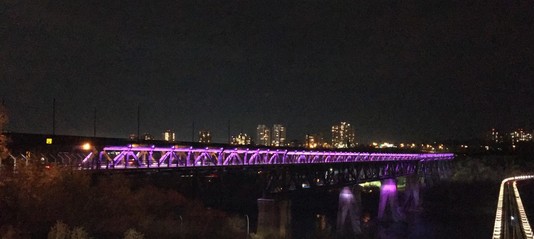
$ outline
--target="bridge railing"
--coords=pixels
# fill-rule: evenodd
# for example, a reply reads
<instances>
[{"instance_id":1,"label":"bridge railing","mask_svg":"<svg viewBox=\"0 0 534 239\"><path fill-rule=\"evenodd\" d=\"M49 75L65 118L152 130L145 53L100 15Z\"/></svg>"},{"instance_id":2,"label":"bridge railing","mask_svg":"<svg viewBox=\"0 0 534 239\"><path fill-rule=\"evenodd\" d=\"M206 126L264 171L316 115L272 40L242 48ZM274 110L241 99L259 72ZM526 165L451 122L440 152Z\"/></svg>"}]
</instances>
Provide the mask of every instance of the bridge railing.
<instances>
[{"instance_id":1,"label":"bridge railing","mask_svg":"<svg viewBox=\"0 0 534 239\"><path fill-rule=\"evenodd\" d=\"M84 169L106 169L180 167L230 166L237 165L245 166L250 165L307 164L354 162L397 161L409 161L450 160L454 158L454 154L417 154L350 152L328 151L276 150L278 149L248 149L236 148L232 149L218 148L196 148L190 147L186 148L174 147L154 147L110 146L104 148L99 152L94 149L83 160L81 166Z\"/></svg>"},{"instance_id":2,"label":"bridge railing","mask_svg":"<svg viewBox=\"0 0 534 239\"><path fill-rule=\"evenodd\" d=\"M497 206L492 239L506 239L507 237L503 235L505 230L510 230L505 226L508 225L504 222L509 218L503 218L505 205L503 205L504 203L505 192L504 188L506 183L513 182L513 187L517 208L519 215L518 221L520 221L522 230L524 235L527 239L531 239L534 238L534 234L531 227L529 222L518 190L516 185L516 181L525 180L529 180L534 179L534 175L522 175L504 179L501 183L500 188Z\"/></svg>"}]
</instances>

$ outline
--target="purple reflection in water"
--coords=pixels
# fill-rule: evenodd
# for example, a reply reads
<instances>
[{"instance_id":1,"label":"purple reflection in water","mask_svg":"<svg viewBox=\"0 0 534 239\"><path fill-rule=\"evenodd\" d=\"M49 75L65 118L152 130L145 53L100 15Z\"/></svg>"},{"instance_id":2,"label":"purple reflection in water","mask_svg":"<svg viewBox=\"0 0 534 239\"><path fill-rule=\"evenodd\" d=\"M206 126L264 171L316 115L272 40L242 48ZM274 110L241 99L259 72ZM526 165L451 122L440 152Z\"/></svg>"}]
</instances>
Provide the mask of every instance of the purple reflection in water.
<instances>
[{"instance_id":1,"label":"purple reflection in water","mask_svg":"<svg viewBox=\"0 0 534 239\"><path fill-rule=\"evenodd\" d=\"M344 200L349 201L354 199L354 196L350 189L348 187L344 187L340 193L340 199Z\"/></svg>"},{"instance_id":2,"label":"purple reflection in water","mask_svg":"<svg viewBox=\"0 0 534 239\"><path fill-rule=\"evenodd\" d=\"M385 184L382 184L381 188L381 192L385 193L386 194L395 193L397 190L396 184L395 184L394 180L390 179L386 179L385 181L384 179Z\"/></svg>"}]
</instances>

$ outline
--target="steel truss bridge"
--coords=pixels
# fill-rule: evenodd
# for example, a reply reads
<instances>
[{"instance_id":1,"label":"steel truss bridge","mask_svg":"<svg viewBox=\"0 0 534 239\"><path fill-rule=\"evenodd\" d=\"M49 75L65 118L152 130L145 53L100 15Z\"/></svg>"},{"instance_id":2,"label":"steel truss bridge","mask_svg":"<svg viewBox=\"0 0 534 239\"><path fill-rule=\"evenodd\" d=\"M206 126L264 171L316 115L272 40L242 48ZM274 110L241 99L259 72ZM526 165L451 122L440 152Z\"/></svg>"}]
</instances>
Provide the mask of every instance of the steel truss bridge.
<instances>
[{"instance_id":1,"label":"steel truss bridge","mask_svg":"<svg viewBox=\"0 0 534 239\"><path fill-rule=\"evenodd\" d=\"M386 153L345 152L333 151L306 151L298 150L222 148L164 147L153 147L112 146L105 147L100 151L93 150L81 161L81 170L130 172L139 171L174 171L185 174L204 173L225 173L249 171L261 173L267 176L265 192L270 193L288 192L297 189L349 185L355 183L416 174L442 176L451 169L450 161L454 158L454 154L420 154Z\"/></svg>"}]
</instances>

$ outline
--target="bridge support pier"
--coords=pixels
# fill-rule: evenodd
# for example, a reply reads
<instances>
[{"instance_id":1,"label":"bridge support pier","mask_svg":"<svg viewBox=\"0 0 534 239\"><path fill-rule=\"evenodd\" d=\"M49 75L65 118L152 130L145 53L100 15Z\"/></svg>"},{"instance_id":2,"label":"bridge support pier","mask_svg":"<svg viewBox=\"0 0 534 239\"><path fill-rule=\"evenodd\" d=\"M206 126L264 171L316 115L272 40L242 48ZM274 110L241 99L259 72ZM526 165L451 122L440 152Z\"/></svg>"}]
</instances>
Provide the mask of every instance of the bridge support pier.
<instances>
[{"instance_id":1,"label":"bridge support pier","mask_svg":"<svg viewBox=\"0 0 534 239\"><path fill-rule=\"evenodd\" d=\"M378 220L385 220L386 215L385 214L387 205L389 205L389 212L391 218L395 223L404 219L403 213L402 213L398 204L397 191L396 181L393 179L385 179L381 181L380 196L378 215Z\"/></svg>"},{"instance_id":2,"label":"bridge support pier","mask_svg":"<svg viewBox=\"0 0 534 239\"><path fill-rule=\"evenodd\" d=\"M337 234L340 236L344 236L360 234L362 233L360 221L361 215L361 188L359 185L355 185L351 191L351 187L345 187L340 191L338 204L339 204L337 216Z\"/></svg>"},{"instance_id":3,"label":"bridge support pier","mask_svg":"<svg viewBox=\"0 0 534 239\"><path fill-rule=\"evenodd\" d=\"M291 215L291 202L288 200L279 200L267 198L260 198L257 200L258 206L258 213L257 234L263 237L268 238L272 237L282 239L290 239L291 237L290 229Z\"/></svg>"},{"instance_id":4,"label":"bridge support pier","mask_svg":"<svg viewBox=\"0 0 534 239\"><path fill-rule=\"evenodd\" d=\"M406 177L406 186L404 194L404 208L408 211L417 211L421 209L420 190L421 184L418 175L411 175Z\"/></svg>"}]
</instances>

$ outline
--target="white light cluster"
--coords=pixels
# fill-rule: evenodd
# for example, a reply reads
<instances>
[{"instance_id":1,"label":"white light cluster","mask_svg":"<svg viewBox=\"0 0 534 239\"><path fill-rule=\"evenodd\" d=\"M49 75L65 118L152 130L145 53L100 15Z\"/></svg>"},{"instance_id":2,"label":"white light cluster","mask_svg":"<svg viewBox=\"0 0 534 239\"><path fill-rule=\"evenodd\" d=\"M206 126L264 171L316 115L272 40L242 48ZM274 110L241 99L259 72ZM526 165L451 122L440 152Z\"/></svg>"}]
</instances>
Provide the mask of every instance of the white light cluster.
<instances>
[{"instance_id":1,"label":"white light cluster","mask_svg":"<svg viewBox=\"0 0 534 239\"><path fill-rule=\"evenodd\" d=\"M516 201L520 215L520 222L521 220L523 230L527 238L533 238L533 235L532 230L528 221L527 215L526 214L520 197L519 192L516 186L516 181L514 181L513 185Z\"/></svg>"}]
</instances>

